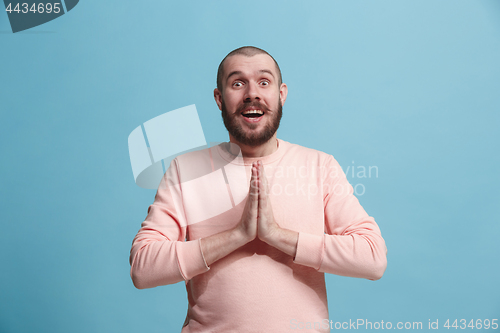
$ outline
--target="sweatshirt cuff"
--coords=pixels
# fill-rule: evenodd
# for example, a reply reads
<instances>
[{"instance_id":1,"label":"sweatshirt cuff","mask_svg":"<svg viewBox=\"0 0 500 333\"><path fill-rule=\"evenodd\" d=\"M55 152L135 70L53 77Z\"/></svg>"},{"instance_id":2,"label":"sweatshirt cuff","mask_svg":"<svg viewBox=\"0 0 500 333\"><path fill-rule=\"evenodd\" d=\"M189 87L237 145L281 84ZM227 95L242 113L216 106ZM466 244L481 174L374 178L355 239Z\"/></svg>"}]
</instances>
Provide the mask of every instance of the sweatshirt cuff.
<instances>
[{"instance_id":1,"label":"sweatshirt cuff","mask_svg":"<svg viewBox=\"0 0 500 333\"><path fill-rule=\"evenodd\" d=\"M307 266L319 270L322 262L324 242L324 236L322 236L300 232L299 233L296 254L294 262L295 263Z\"/></svg>"},{"instance_id":2,"label":"sweatshirt cuff","mask_svg":"<svg viewBox=\"0 0 500 333\"><path fill-rule=\"evenodd\" d=\"M177 258L180 272L186 282L191 279L195 276L205 272L210 269L207 265L202 253L201 248L200 239L196 240L183 242L177 242L176 245Z\"/></svg>"}]
</instances>

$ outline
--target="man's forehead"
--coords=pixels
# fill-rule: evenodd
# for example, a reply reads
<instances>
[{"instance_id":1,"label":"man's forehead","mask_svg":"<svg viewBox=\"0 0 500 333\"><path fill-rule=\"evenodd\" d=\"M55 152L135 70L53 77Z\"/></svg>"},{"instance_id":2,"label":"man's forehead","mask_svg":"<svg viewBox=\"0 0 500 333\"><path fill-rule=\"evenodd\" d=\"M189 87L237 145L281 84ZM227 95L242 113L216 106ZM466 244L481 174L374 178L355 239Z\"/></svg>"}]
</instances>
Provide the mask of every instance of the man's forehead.
<instances>
[{"instance_id":1,"label":"man's forehead","mask_svg":"<svg viewBox=\"0 0 500 333\"><path fill-rule=\"evenodd\" d=\"M228 77L235 72L239 74L258 72L260 73L264 72L268 72L276 78L277 76L277 69L274 61L269 55L265 54L257 54L249 57L244 55L237 54L232 56L228 57L224 63L224 73L226 78L230 78Z\"/></svg>"}]
</instances>

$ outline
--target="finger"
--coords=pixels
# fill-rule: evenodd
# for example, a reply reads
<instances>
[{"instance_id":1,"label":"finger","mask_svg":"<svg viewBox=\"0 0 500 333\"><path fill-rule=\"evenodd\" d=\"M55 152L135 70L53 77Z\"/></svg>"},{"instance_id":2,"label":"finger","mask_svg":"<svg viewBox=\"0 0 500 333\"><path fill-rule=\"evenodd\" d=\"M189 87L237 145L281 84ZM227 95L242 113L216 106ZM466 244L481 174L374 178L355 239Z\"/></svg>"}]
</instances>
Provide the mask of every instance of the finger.
<instances>
[{"instance_id":1,"label":"finger","mask_svg":"<svg viewBox=\"0 0 500 333\"><path fill-rule=\"evenodd\" d=\"M250 186L250 190L249 192L252 198L253 199L257 199L258 191L259 193L258 178L258 170L255 164L256 163L253 163L251 169L251 175Z\"/></svg>"},{"instance_id":2,"label":"finger","mask_svg":"<svg viewBox=\"0 0 500 333\"><path fill-rule=\"evenodd\" d=\"M266 207L267 201L267 192L265 189L265 176L263 176L263 166L261 162L259 160L259 166L258 170L259 170L258 176L259 180L259 199L258 197L259 205L259 209L263 209Z\"/></svg>"},{"instance_id":3,"label":"finger","mask_svg":"<svg viewBox=\"0 0 500 333\"><path fill-rule=\"evenodd\" d=\"M258 216L258 192L257 173L257 169L252 164L251 173L251 178L250 185L249 196L247 200L246 206L248 210L248 215L251 220L256 219Z\"/></svg>"},{"instance_id":4,"label":"finger","mask_svg":"<svg viewBox=\"0 0 500 333\"><path fill-rule=\"evenodd\" d=\"M264 165L261 162L261 177L263 180L263 184L264 186L267 185L267 179L265 173Z\"/></svg>"},{"instance_id":5,"label":"finger","mask_svg":"<svg viewBox=\"0 0 500 333\"><path fill-rule=\"evenodd\" d=\"M267 196L269 192L269 187L266 175L265 174L264 166L262 162L260 164L260 169L259 180L262 184L262 188L261 189L265 194Z\"/></svg>"}]
</instances>

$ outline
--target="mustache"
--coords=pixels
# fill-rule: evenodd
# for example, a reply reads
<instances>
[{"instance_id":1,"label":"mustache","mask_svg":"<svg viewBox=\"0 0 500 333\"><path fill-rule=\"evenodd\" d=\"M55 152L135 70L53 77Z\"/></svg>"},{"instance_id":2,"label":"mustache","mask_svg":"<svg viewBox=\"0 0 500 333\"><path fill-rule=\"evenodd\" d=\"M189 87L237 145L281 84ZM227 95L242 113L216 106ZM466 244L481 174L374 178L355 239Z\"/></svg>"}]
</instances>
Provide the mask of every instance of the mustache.
<instances>
[{"instance_id":1,"label":"mustache","mask_svg":"<svg viewBox=\"0 0 500 333\"><path fill-rule=\"evenodd\" d=\"M265 112L270 112L271 110L257 101L253 101L251 102L245 103L238 107L237 109L237 113L241 113L244 110L250 107L254 107L259 109Z\"/></svg>"}]
</instances>

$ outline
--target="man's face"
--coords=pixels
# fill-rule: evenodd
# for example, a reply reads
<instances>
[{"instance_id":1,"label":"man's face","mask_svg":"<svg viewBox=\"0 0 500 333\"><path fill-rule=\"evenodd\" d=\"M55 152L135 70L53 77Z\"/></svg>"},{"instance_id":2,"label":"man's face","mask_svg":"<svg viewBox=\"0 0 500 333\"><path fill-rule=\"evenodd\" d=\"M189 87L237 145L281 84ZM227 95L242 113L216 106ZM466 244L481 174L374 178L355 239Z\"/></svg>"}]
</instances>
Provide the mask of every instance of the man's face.
<instances>
[{"instance_id":1,"label":"man's face","mask_svg":"<svg viewBox=\"0 0 500 333\"><path fill-rule=\"evenodd\" d=\"M287 89L286 84L278 85L279 77L274 61L267 54L258 54L251 57L236 55L227 58L224 64L224 76L222 80L223 94L216 89L214 93L218 105L222 113L224 124L230 135L240 143L254 147L259 146L269 141L275 134L279 126L282 115L282 106L286 100Z\"/></svg>"}]
</instances>

